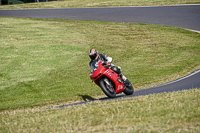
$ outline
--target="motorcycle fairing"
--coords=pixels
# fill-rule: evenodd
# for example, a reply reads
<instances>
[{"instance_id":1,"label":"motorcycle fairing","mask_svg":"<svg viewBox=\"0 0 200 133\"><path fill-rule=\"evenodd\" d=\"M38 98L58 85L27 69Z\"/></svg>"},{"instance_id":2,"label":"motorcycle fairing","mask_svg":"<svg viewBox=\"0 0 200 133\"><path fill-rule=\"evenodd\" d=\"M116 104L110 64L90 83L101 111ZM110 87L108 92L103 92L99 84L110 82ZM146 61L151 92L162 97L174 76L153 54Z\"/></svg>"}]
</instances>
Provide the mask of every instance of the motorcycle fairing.
<instances>
[{"instance_id":1,"label":"motorcycle fairing","mask_svg":"<svg viewBox=\"0 0 200 133\"><path fill-rule=\"evenodd\" d=\"M114 71L109 68L107 68L100 64L102 64L102 61L97 61L99 62L93 62L95 63L91 65L92 71L91 76L90 74L90 78L99 86L99 79L102 79L104 75L105 76L108 77L110 79L114 82L115 86L115 92L116 94L122 92L124 90L124 86L123 82L120 83L118 79L118 78L122 79L118 76L118 74L114 72Z\"/></svg>"}]
</instances>

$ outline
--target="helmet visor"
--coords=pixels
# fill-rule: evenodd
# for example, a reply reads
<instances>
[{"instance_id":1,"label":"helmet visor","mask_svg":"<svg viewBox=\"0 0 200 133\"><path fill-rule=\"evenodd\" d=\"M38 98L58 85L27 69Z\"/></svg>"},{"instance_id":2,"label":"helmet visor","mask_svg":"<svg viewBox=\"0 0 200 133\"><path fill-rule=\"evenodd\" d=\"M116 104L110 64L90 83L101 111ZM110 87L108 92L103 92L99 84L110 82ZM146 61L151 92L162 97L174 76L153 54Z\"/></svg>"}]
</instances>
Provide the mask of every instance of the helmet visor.
<instances>
[{"instance_id":1,"label":"helmet visor","mask_svg":"<svg viewBox=\"0 0 200 133\"><path fill-rule=\"evenodd\" d=\"M97 54L92 54L94 55L89 55L91 59L91 60L95 60L95 59L97 56Z\"/></svg>"}]
</instances>

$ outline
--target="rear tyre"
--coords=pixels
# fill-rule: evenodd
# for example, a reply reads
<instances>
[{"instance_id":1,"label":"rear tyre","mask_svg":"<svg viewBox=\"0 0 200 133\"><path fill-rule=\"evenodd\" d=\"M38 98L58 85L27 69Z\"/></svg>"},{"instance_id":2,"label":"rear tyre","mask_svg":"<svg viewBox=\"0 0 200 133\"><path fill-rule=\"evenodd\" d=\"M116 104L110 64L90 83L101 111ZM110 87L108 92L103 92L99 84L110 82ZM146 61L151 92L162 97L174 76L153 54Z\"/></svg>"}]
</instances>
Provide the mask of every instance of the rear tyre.
<instances>
[{"instance_id":1,"label":"rear tyre","mask_svg":"<svg viewBox=\"0 0 200 133\"><path fill-rule=\"evenodd\" d=\"M124 93L127 95L132 95L134 93L134 89L131 83L130 84L130 80L129 82L128 80L124 82L124 86L125 88Z\"/></svg>"},{"instance_id":2,"label":"rear tyre","mask_svg":"<svg viewBox=\"0 0 200 133\"><path fill-rule=\"evenodd\" d=\"M100 87L105 94L110 98L112 98L116 97L115 89L113 83L110 79L106 78L104 78L100 80L99 83Z\"/></svg>"}]
</instances>

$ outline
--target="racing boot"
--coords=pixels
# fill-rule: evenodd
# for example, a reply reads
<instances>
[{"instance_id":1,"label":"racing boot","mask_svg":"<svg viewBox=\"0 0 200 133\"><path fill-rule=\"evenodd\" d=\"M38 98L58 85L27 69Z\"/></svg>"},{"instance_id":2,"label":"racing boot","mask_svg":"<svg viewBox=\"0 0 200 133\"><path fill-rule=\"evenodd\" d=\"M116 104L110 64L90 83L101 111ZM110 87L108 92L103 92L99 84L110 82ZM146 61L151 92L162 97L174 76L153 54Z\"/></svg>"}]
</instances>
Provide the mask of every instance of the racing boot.
<instances>
[{"instance_id":1,"label":"racing boot","mask_svg":"<svg viewBox=\"0 0 200 133\"><path fill-rule=\"evenodd\" d=\"M120 74L120 75L123 81L125 86L130 86L131 84L129 80L121 73Z\"/></svg>"},{"instance_id":2,"label":"racing boot","mask_svg":"<svg viewBox=\"0 0 200 133\"><path fill-rule=\"evenodd\" d=\"M127 78L124 82L124 85L127 86L131 86L131 84L129 80Z\"/></svg>"},{"instance_id":3,"label":"racing boot","mask_svg":"<svg viewBox=\"0 0 200 133\"><path fill-rule=\"evenodd\" d=\"M118 75L122 78L122 82L123 81L125 86L130 86L131 84L129 80L121 73Z\"/></svg>"}]
</instances>

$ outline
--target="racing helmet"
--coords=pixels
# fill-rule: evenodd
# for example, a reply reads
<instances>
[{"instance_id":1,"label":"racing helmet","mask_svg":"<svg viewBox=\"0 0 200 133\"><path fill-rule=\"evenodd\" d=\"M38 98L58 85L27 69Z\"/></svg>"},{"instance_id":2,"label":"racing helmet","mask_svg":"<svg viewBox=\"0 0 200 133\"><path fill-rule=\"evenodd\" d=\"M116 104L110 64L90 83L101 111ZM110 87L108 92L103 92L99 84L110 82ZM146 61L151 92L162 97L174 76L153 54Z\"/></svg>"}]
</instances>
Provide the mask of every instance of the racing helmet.
<instances>
[{"instance_id":1,"label":"racing helmet","mask_svg":"<svg viewBox=\"0 0 200 133\"><path fill-rule=\"evenodd\" d=\"M97 60L97 59L99 55L97 50L95 49L91 49L89 52L89 56L91 59L92 60Z\"/></svg>"}]
</instances>

